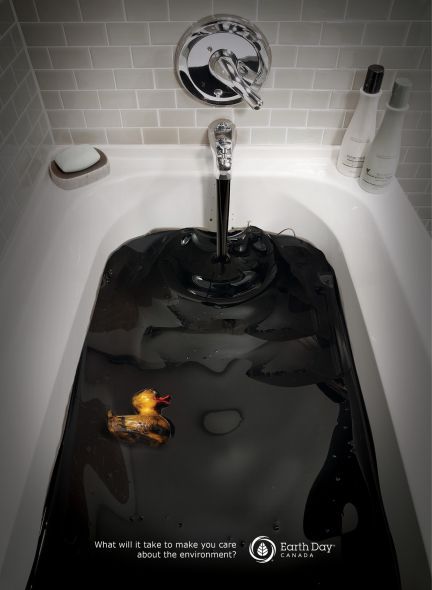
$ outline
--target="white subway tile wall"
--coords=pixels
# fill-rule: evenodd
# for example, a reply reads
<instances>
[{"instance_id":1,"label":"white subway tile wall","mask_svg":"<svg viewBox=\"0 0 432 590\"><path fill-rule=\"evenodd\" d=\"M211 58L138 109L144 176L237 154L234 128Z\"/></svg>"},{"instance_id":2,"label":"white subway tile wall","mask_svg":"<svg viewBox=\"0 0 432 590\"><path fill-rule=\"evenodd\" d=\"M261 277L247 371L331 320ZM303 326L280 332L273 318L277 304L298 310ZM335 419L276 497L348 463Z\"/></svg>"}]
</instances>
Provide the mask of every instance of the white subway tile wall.
<instances>
[{"instance_id":1,"label":"white subway tile wall","mask_svg":"<svg viewBox=\"0 0 432 590\"><path fill-rule=\"evenodd\" d=\"M38 88L12 6L8 0L2 0L0 4L0 257L5 253L7 244L18 221L29 199L36 178L45 162L49 149L53 142L51 132L45 111L43 107ZM33 53L33 59L42 67L46 67L49 62L46 49L39 47ZM21 2L22 8L30 18L36 18L34 4ZM50 3L45 0L41 4L43 16L45 7ZM52 104L62 104L53 97Z\"/></svg>"},{"instance_id":2,"label":"white subway tile wall","mask_svg":"<svg viewBox=\"0 0 432 590\"><path fill-rule=\"evenodd\" d=\"M207 123L224 113L233 118L239 128L239 142L257 144L340 144L356 103L367 65L381 62L386 68L378 124L381 120L395 76L402 75L413 80L413 91L403 137L403 148L398 177L427 228L431 229L430 165L431 137L430 128L430 0L13 0L57 143L205 143ZM179 85L173 70L173 54L179 38L193 21L213 13L237 14L256 22L270 42L273 54L272 70L263 90L264 108L256 113L242 104L225 110L208 107L188 96ZM12 84L9 73L4 79L3 92Z\"/></svg>"}]
</instances>

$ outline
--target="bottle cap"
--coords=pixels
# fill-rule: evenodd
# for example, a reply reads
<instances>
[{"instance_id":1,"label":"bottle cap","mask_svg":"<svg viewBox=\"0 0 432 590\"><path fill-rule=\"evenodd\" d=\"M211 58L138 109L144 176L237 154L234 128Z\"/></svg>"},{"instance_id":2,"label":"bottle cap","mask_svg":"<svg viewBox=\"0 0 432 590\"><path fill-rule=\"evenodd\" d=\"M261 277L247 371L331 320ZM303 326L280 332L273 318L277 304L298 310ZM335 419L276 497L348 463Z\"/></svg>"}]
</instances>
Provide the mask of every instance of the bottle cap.
<instances>
[{"instance_id":1,"label":"bottle cap","mask_svg":"<svg viewBox=\"0 0 432 590\"><path fill-rule=\"evenodd\" d=\"M394 83L391 97L389 102L389 106L395 108L401 109L407 106L410 92L411 91L412 83L409 79L405 78L397 78Z\"/></svg>"},{"instance_id":2,"label":"bottle cap","mask_svg":"<svg viewBox=\"0 0 432 590\"><path fill-rule=\"evenodd\" d=\"M368 67L368 69L363 87L363 91L369 94L377 94L380 90L384 74L384 67L378 64L373 64Z\"/></svg>"}]
</instances>

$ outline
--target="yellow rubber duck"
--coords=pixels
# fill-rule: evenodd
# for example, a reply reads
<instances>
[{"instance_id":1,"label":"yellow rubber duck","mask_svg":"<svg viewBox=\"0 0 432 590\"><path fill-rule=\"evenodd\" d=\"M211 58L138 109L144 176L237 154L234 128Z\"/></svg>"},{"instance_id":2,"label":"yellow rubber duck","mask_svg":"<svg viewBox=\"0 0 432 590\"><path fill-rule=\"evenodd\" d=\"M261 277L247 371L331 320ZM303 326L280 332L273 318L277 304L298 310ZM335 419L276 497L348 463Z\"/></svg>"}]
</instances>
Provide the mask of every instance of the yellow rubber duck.
<instances>
[{"instance_id":1,"label":"yellow rubber duck","mask_svg":"<svg viewBox=\"0 0 432 590\"><path fill-rule=\"evenodd\" d=\"M167 442L171 434L171 426L169 421L161 415L161 406L169 405L171 399L171 395L160 396L154 389L145 389L136 393L132 399L132 404L139 414L131 415L113 415L112 411L108 409L107 418L108 428L109 432L118 438L129 443L133 443L141 440L151 446L161 446Z\"/></svg>"}]
</instances>

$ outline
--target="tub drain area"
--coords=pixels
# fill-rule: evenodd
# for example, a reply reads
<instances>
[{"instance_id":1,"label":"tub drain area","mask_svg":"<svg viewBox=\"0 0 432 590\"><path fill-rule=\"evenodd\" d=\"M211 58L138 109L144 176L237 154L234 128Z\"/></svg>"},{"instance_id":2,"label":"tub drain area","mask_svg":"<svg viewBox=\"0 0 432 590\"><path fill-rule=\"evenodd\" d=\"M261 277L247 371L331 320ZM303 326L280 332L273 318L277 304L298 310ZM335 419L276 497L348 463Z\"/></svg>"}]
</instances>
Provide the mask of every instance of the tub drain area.
<instances>
[{"instance_id":1,"label":"tub drain area","mask_svg":"<svg viewBox=\"0 0 432 590\"><path fill-rule=\"evenodd\" d=\"M110 257L104 272L76 376L62 442L51 481L37 554L28 584L28 589L133 587L152 582L175 584L178 580L204 584L216 580L285 580L287 587L297 590L361 589L379 580L391 589L399 588L398 569L380 494L371 435L347 335L334 273L322 252L296 237L267 234L253 227L229 235L227 259L214 261L216 234L194 229L158 232L128 242Z\"/></svg>"}]
</instances>

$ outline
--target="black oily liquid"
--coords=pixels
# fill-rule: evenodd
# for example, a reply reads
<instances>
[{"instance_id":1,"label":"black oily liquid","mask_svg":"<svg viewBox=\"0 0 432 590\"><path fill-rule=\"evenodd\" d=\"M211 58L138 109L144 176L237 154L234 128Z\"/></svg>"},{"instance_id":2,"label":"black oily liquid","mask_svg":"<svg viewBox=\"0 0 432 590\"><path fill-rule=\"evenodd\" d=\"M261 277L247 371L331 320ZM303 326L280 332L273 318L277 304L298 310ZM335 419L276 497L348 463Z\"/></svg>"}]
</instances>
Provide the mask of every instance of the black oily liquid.
<instances>
[{"instance_id":1,"label":"black oily liquid","mask_svg":"<svg viewBox=\"0 0 432 590\"><path fill-rule=\"evenodd\" d=\"M106 265L75 380L65 430L49 490L40 540L28 588L113 588L156 582L173 584L180 581L229 581L281 580L295 590L366 588L372 580L394 590L400 587L395 554L380 495L371 435L350 348L333 271L321 252L306 242L290 236L268 235L254 226L228 237L229 263L215 262L216 234L194 229L162 232L131 240L112 255ZM132 415L131 396L146 387L173 398L161 414L170 422L169 442L156 448L141 440L129 445L107 431L107 414ZM100 547L102 541L116 545Z\"/></svg>"},{"instance_id":2,"label":"black oily liquid","mask_svg":"<svg viewBox=\"0 0 432 590\"><path fill-rule=\"evenodd\" d=\"M230 196L230 179L219 178L216 182L217 190L217 220L216 253L216 261L226 261L228 253L227 251L228 243L227 245L229 212Z\"/></svg>"}]
</instances>

